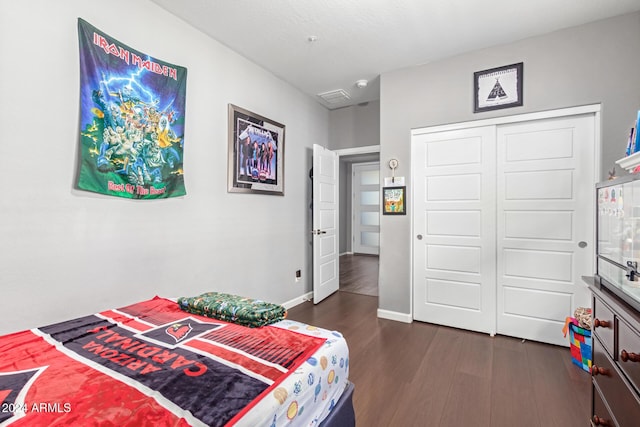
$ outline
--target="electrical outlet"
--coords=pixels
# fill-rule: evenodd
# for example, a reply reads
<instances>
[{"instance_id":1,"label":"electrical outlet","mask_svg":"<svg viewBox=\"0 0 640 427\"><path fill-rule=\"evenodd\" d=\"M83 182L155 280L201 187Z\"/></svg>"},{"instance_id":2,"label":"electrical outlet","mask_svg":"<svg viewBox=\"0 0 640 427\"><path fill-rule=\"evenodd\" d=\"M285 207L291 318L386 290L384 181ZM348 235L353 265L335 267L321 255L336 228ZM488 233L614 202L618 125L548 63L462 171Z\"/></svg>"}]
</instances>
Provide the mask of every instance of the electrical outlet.
<instances>
[{"instance_id":1,"label":"electrical outlet","mask_svg":"<svg viewBox=\"0 0 640 427\"><path fill-rule=\"evenodd\" d=\"M295 275L295 281L297 282L301 280L301 270L296 270Z\"/></svg>"}]
</instances>

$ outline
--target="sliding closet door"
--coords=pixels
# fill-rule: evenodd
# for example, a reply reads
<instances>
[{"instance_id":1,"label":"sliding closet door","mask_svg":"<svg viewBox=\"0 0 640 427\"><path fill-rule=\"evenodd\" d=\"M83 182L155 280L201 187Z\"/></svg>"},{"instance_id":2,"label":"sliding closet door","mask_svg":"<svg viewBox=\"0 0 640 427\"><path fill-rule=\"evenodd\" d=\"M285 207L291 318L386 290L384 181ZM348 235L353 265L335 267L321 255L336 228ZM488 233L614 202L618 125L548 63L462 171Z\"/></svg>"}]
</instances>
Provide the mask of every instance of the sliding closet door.
<instances>
[{"instance_id":1,"label":"sliding closet door","mask_svg":"<svg viewBox=\"0 0 640 427\"><path fill-rule=\"evenodd\" d=\"M414 294L414 316L416 320L494 334L495 330L496 279L495 274L495 225L496 211L495 188L495 126L485 127L417 135L412 139L413 211L413 234L414 259L413 272Z\"/></svg>"},{"instance_id":2,"label":"sliding closet door","mask_svg":"<svg viewBox=\"0 0 640 427\"><path fill-rule=\"evenodd\" d=\"M593 274L594 243L595 119L593 115L566 117L498 126L497 133L497 333L562 345L568 345L561 331L566 317L571 316L576 306L590 306L587 290L580 276Z\"/></svg>"}]
</instances>

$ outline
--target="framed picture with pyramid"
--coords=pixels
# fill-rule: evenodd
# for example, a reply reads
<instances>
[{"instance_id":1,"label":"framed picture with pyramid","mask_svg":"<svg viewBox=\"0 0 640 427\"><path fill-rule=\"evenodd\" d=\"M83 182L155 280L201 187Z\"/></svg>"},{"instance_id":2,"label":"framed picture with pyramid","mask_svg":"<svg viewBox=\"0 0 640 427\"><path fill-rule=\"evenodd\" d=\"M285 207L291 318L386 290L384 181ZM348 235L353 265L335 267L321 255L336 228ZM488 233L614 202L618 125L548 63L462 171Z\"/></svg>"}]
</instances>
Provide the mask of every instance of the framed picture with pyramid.
<instances>
[{"instance_id":1,"label":"framed picture with pyramid","mask_svg":"<svg viewBox=\"0 0 640 427\"><path fill-rule=\"evenodd\" d=\"M523 62L514 64L480 71L474 73L474 113L519 106L523 106Z\"/></svg>"}]
</instances>

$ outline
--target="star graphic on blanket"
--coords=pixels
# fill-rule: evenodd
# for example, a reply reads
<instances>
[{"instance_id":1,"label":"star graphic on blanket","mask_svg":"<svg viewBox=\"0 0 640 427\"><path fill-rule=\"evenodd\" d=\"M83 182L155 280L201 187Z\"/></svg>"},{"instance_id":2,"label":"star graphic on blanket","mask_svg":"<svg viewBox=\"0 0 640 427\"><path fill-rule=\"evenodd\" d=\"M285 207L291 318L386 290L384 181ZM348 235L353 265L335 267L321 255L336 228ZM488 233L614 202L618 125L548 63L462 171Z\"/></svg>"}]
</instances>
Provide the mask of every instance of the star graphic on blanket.
<instances>
[{"instance_id":1,"label":"star graphic on blanket","mask_svg":"<svg viewBox=\"0 0 640 427\"><path fill-rule=\"evenodd\" d=\"M0 390L0 403L1 401L3 405L8 405L6 404L10 403L7 399L12 390Z\"/></svg>"},{"instance_id":2,"label":"star graphic on blanket","mask_svg":"<svg viewBox=\"0 0 640 427\"><path fill-rule=\"evenodd\" d=\"M33 369L20 371L6 372L0 372L0 405L4 408L11 408L16 411L4 411L0 412L0 424L15 416L22 416L24 413L24 399L30 387L36 378L47 367L42 367Z\"/></svg>"}]
</instances>

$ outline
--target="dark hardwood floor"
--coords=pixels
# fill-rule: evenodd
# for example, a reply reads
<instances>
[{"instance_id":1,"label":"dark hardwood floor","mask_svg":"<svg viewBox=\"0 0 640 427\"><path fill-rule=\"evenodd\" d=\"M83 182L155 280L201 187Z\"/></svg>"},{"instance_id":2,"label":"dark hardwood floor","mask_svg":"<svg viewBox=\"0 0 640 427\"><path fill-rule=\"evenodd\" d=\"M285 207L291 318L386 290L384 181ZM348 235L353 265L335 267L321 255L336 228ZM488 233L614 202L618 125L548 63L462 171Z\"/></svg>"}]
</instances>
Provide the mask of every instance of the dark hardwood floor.
<instances>
[{"instance_id":1,"label":"dark hardwood floor","mask_svg":"<svg viewBox=\"0 0 640 427\"><path fill-rule=\"evenodd\" d=\"M349 292L366 295L374 296L378 296L378 279L379 257L374 255L349 254L340 256L339 261L339 267L340 271L339 278L339 287L340 291Z\"/></svg>"},{"instance_id":2,"label":"dark hardwood floor","mask_svg":"<svg viewBox=\"0 0 640 427\"><path fill-rule=\"evenodd\" d=\"M408 324L377 318L378 297L339 291L317 305L306 302L290 309L288 318L317 326L342 332L348 342L350 351L350 380L355 384L354 403L358 427L464 426L519 427L537 426L582 427L589 425L590 375L572 364L569 349L502 336L492 336L419 322Z\"/></svg>"}]
</instances>

